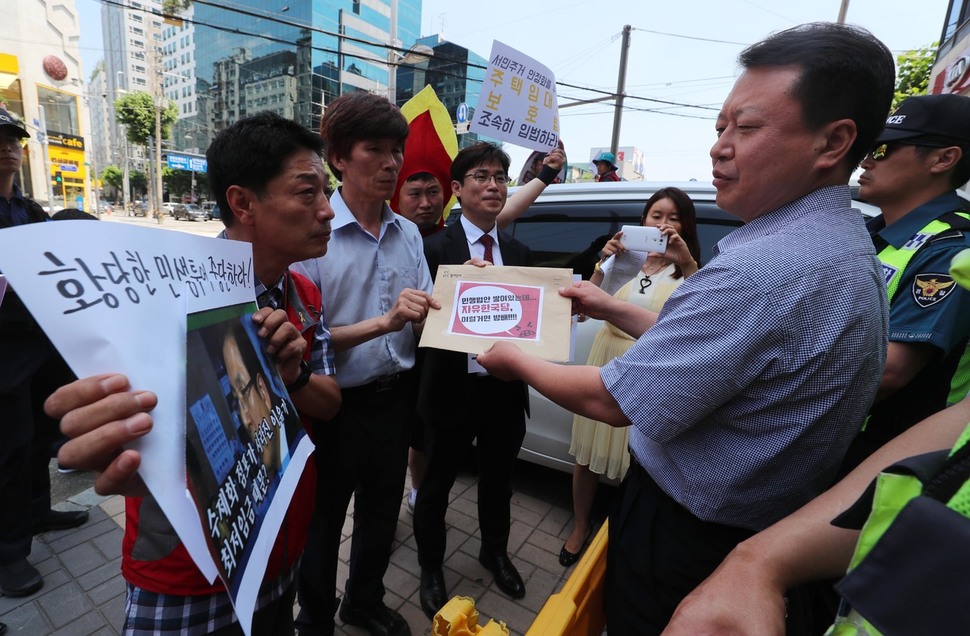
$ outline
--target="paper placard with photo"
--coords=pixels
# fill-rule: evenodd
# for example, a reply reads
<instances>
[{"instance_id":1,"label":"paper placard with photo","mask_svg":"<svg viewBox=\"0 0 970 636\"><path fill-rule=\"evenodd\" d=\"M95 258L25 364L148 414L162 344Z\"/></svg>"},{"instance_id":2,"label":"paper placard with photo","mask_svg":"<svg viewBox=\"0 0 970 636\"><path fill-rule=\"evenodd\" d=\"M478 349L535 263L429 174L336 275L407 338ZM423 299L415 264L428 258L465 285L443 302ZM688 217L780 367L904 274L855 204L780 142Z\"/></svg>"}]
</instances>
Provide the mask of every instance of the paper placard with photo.
<instances>
[{"instance_id":1,"label":"paper placard with photo","mask_svg":"<svg viewBox=\"0 0 970 636\"><path fill-rule=\"evenodd\" d=\"M188 489L205 532L209 551L229 592L242 627L248 632L267 562L294 491L313 447L280 377L252 320L255 302L189 314L187 323L186 390L186 468Z\"/></svg>"},{"instance_id":2,"label":"paper placard with photo","mask_svg":"<svg viewBox=\"0 0 970 636\"><path fill-rule=\"evenodd\" d=\"M496 342L511 341L528 353L550 361L564 362L568 360L570 347L571 301L559 295L558 289L572 284L572 270L563 268L495 267L478 267L470 265L442 265L438 269L433 295L442 304L442 310L430 312L423 330L420 346L477 354L483 352Z\"/></svg>"}]
</instances>

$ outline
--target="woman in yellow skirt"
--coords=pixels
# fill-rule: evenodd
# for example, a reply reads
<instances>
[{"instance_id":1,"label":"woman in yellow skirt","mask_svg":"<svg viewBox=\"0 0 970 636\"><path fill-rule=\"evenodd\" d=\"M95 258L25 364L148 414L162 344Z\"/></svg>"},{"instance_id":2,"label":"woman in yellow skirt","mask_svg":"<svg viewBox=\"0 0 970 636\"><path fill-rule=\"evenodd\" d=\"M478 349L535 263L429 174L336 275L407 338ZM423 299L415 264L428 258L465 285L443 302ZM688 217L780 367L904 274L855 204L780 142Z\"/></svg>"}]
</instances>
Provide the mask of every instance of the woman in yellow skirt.
<instances>
[{"instance_id":1,"label":"woman in yellow skirt","mask_svg":"<svg viewBox=\"0 0 970 636\"><path fill-rule=\"evenodd\" d=\"M668 240L665 253L649 253L639 274L616 292L615 297L658 312L667 299L686 277L697 271L700 254L694 205L686 193L677 188L669 187L657 191L646 203L640 225L657 227ZM578 415L574 415L570 452L576 459L573 474L574 527L560 552L559 561L566 568L577 561L592 533L590 515L600 475L606 475L611 479L620 479L629 467L628 427L618 428ZM587 364L601 366L626 352L636 340L607 322L595 337ZM609 258L624 250L618 232L603 248L601 258L590 281L600 286L605 276L599 267Z\"/></svg>"}]
</instances>

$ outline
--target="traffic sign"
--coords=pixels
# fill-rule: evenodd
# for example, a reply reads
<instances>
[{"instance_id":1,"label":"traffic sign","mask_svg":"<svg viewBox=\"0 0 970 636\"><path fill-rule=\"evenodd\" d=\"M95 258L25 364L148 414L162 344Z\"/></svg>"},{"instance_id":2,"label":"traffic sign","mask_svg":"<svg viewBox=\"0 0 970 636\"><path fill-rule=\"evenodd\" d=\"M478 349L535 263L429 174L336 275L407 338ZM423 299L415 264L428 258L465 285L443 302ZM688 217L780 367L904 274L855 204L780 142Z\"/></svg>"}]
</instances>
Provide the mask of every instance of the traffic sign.
<instances>
[{"instance_id":1,"label":"traffic sign","mask_svg":"<svg viewBox=\"0 0 970 636\"><path fill-rule=\"evenodd\" d=\"M467 103L463 102L457 106L456 115L456 120L459 124L467 122L468 118L468 107Z\"/></svg>"},{"instance_id":2,"label":"traffic sign","mask_svg":"<svg viewBox=\"0 0 970 636\"><path fill-rule=\"evenodd\" d=\"M167 155L167 164L169 168L204 173L207 171L207 161L205 157L179 153L169 152Z\"/></svg>"},{"instance_id":3,"label":"traffic sign","mask_svg":"<svg viewBox=\"0 0 970 636\"><path fill-rule=\"evenodd\" d=\"M59 167L61 171L66 172L77 172L79 167L69 164L60 164Z\"/></svg>"}]
</instances>

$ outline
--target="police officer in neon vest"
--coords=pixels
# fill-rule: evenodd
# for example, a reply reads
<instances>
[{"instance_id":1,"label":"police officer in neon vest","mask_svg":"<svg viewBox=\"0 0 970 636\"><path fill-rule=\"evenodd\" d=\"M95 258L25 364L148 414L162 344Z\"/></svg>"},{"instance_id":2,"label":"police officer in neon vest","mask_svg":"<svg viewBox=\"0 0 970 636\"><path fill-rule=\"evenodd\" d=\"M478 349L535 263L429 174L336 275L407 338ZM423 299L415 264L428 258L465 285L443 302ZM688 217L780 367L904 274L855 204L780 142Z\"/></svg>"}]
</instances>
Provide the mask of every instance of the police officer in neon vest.
<instances>
[{"instance_id":1,"label":"police officer in neon vest","mask_svg":"<svg viewBox=\"0 0 970 636\"><path fill-rule=\"evenodd\" d=\"M966 354L970 324L970 293L954 283L948 272L951 258L970 244L970 205L954 191L970 179L970 98L950 94L909 97L890 115L873 151L863 160L859 196L883 211L868 224L882 265L890 303L890 340L885 370L876 400L864 429L847 452L843 475L892 438L928 416L963 398L970 387L970 355Z\"/></svg>"}]
</instances>

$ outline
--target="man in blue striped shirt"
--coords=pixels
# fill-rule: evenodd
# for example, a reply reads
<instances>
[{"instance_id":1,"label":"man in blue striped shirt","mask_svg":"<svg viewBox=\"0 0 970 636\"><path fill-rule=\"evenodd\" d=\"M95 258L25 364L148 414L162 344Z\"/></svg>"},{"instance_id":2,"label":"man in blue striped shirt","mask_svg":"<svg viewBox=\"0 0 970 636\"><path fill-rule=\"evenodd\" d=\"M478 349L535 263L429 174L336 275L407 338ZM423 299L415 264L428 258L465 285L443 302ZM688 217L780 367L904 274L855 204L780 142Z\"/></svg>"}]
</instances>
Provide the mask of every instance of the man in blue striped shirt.
<instances>
[{"instance_id":1,"label":"man in blue striped shirt","mask_svg":"<svg viewBox=\"0 0 970 636\"><path fill-rule=\"evenodd\" d=\"M711 572L735 544L801 506L829 486L850 439L856 434L878 388L887 346L887 301L877 258L860 214L851 208L847 180L881 130L893 92L894 67L891 53L869 33L849 26L817 23L786 30L748 48L739 58L744 69L716 120L717 140L711 150L718 205L747 223L717 244L714 258L671 296L659 316L613 300L586 282L564 291L584 314L605 319L640 338L629 352L602 368L557 366L527 356L510 344L497 345L478 360L495 376L521 379L566 408L617 426L630 425L631 467L611 518L605 594L609 634L656 634L663 630L678 602Z\"/></svg>"}]
</instances>

